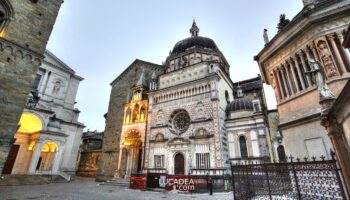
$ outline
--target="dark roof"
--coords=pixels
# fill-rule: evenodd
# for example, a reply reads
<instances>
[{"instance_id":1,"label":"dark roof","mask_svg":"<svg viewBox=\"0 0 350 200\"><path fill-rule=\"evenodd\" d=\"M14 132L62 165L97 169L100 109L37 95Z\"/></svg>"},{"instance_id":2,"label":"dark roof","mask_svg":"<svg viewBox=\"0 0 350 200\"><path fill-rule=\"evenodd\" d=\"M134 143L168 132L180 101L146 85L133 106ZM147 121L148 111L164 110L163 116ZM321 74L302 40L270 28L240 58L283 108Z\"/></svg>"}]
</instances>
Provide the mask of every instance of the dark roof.
<instances>
[{"instance_id":1,"label":"dark roof","mask_svg":"<svg viewBox=\"0 0 350 200\"><path fill-rule=\"evenodd\" d=\"M237 91L237 87L240 86L243 92L248 91L256 90L257 89L261 89L263 86L261 76L259 76L257 77L245 80L239 82L235 82L233 88L234 91Z\"/></svg>"},{"instance_id":2,"label":"dark roof","mask_svg":"<svg viewBox=\"0 0 350 200\"><path fill-rule=\"evenodd\" d=\"M209 38L198 36L193 36L188 38L187 38L176 43L172 51L172 55L177 54L184 52L188 49L193 48L203 48L210 49L216 51L218 51L218 48L213 40Z\"/></svg>"},{"instance_id":3,"label":"dark roof","mask_svg":"<svg viewBox=\"0 0 350 200\"><path fill-rule=\"evenodd\" d=\"M226 112L232 112L245 110L249 111L253 111L254 110L252 101L250 99L244 98L237 98L229 104L228 104L226 108Z\"/></svg>"}]
</instances>

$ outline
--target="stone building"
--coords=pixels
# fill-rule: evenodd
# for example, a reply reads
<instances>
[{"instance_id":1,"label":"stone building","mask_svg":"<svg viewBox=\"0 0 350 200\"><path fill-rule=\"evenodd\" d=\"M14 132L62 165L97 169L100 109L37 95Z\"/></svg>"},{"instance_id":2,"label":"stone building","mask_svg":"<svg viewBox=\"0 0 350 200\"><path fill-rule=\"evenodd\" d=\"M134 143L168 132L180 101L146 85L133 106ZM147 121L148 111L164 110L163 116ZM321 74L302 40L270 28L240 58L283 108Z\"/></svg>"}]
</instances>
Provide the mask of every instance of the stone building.
<instances>
[{"instance_id":1,"label":"stone building","mask_svg":"<svg viewBox=\"0 0 350 200\"><path fill-rule=\"evenodd\" d=\"M272 86L274 90L277 102L277 106L279 117L279 126L285 147L286 154L298 157L310 157L315 156L319 158L322 154L330 159L330 149L333 149L331 141L324 128L320 125L321 119L321 107L319 104L319 95L315 80L309 72L311 70L308 62L314 60L319 61L324 67L323 71L326 76L327 83L331 91L337 96L343 88L350 76L350 54L342 46L345 31L350 20L350 4L348 0L342 0L336 1L330 0L314 1L304 1L304 8L283 28L268 42L255 58L259 65L264 82Z\"/></svg>"},{"instance_id":2,"label":"stone building","mask_svg":"<svg viewBox=\"0 0 350 200\"><path fill-rule=\"evenodd\" d=\"M150 171L165 172L169 174L223 174L230 164L230 157L237 160L269 158L267 139L268 132L266 118L266 104L260 77L234 84L230 78L229 73L230 66L221 52L212 39L204 37L198 35L199 29L194 21L190 30L191 36L176 43L163 65L159 65L137 60L128 67L113 83L103 146L103 152L97 180L105 180L114 177L127 177L133 173ZM240 84L243 89L239 96L234 97L234 89ZM247 107L241 108L241 99L247 103ZM246 140L239 145L239 135ZM230 145L233 150L229 151Z\"/></svg>"},{"instance_id":3,"label":"stone building","mask_svg":"<svg viewBox=\"0 0 350 200\"><path fill-rule=\"evenodd\" d=\"M157 75L165 72L163 66L148 62L136 59L131 65L126 68L111 84L112 88L110 98L108 111L106 117L106 126L105 128L103 142L101 158L98 162L98 170L96 176L96 181L102 181L110 179L115 176L118 171L121 135L122 130L124 121L124 104L130 103L131 87L136 83L137 83L142 73L145 80L149 81L154 71Z\"/></svg>"},{"instance_id":4,"label":"stone building","mask_svg":"<svg viewBox=\"0 0 350 200\"><path fill-rule=\"evenodd\" d=\"M80 148L78 167L76 174L77 176L90 177L96 177L96 173L98 168L98 160L100 159L102 147L103 137L103 132L92 131L88 131L83 133L82 138L82 144Z\"/></svg>"},{"instance_id":5,"label":"stone building","mask_svg":"<svg viewBox=\"0 0 350 200\"><path fill-rule=\"evenodd\" d=\"M234 83L233 90L235 95L233 101L230 102L226 108L226 116L225 125L228 137L229 156L232 163L244 161L269 161L270 156L269 147L269 141L270 143L267 115L267 108L263 86L261 77L259 75L258 77Z\"/></svg>"},{"instance_id":6,"label":"stone building","mask_svg":"<svg viewBox=\"0 0 350 200\"><path fill-rule=\"evenodd\" d=\"M15 141L11 148L4 167L3 174L59 174L69 179L70 175L74 175L76 170L76 163L84 125L78 121L80 111L74 107L76 95L80 81L84 79L79 76L68 66L47 50L44 59L37 73L28 102L27 106L24 110L19 121L17 130L14 136ZM33 101L35 98L39 99L37 102Z\"/></svg>"},{"instance_id":7,"label":"stone building","mask_svg":"<svg viewBox=\"0 0 350 200\"><path fill-rule=\"evenodd\" d=\"M44 1L32 0L1 0L0 3L0 60L0 149L0 174L3 170L3 166L11 147L18 122L20 118L26 103L28 95L32 86L37 72L42 61L48 39L50 35L56 18L63 0L48 0Z\"/></svg>"}]
</instances>

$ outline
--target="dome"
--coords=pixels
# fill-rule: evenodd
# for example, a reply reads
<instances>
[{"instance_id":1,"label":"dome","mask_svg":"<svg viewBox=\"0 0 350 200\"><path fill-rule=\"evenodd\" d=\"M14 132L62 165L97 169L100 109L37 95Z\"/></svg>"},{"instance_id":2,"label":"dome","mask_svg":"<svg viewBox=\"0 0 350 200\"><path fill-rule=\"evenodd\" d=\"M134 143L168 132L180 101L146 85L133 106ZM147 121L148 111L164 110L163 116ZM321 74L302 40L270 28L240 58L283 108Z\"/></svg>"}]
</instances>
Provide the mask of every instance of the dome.
<instances>
[{"instance_id":1,"label":"dome","mask_svg":"<svg viewBox=\"0 0 350 200\"><path fill-rule=\"evenodd\" d=\"M251 100L244 98L237 98L229 104L227 105L226 112L233 112L246 110L247 111L254 111L253 104Z\"/></svg>"},{"instance_id":2,"label":"dome","mask_svg":"<svg viewBox=\"0 0 350 200\"><path fill-rule=\"evenodd\" d=\"M218 51L218 49L215 43L212 39L204 37L198 36L199 30L199 29L197 26L195 21L194 20L191 29L190 28L191 37L187 38L176 43L172 51L172 55L178 54L184 52L188 49L195 48L207 49L211 50Z\"/></svg>"},{"instance_id":3,"label":"dome","mask_svg":"<svg viewBox=\"0 0 350 200\"><path fill-rule=\"evenodd\" d=\"M178 54L184 52L188 49L193 48L197 48L208 49L212 50L217 51L218 49L215 43L212 39L204 37L198 36L194 36L187 38L176 43L172 51L172 54Z\"/></svg>"}]
</instances>

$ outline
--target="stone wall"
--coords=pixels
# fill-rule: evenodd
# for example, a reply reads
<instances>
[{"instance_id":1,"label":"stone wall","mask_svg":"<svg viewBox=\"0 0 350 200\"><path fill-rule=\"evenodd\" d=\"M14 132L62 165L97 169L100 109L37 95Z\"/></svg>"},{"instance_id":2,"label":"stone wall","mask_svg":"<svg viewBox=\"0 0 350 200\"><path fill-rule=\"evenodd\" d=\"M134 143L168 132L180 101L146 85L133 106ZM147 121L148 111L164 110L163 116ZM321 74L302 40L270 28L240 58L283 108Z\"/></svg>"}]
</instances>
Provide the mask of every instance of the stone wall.
<instances>
[{"instance_id":1,"label":"stone wall","mask_svg":"<svg viewBox=\"0 0 350 200\"><path fill-rule=\"evenodd\" d=\"M16 130L18 121L23 110L37 71L41 63L48 39L50 35L60 7L63 1L59 0L54 0L38 1L37 3L27 0L4 0L2 6L6 12L5 15L11 20L4 23L7 25L3 26L0 35L0 112L0 174L10 148L13 142L13 137Z\"/></svg>"},{"instance_id":2,"label":"stone wall","mask_svg":"<svg viewBox=\"0 0 350 200\"><path fill-rule=\"evenodd\" d=\"M131 91L131 87L137 82L142 72L143 67L145 71L145 80L150 80L154 69L158 75L163 73L163 67L159 65L139 60L135 60L118 78L111 83L112 88L107 116L106 121L106 125L104 135L101 159L99 159L98 164L99 168L96 177L96 181L102 181L107 180L113 177L118 166L118 158L119 152L120 136L122 129L124 113L124 104L127 103L127 98Z\"/></svg>"}]
</instances>

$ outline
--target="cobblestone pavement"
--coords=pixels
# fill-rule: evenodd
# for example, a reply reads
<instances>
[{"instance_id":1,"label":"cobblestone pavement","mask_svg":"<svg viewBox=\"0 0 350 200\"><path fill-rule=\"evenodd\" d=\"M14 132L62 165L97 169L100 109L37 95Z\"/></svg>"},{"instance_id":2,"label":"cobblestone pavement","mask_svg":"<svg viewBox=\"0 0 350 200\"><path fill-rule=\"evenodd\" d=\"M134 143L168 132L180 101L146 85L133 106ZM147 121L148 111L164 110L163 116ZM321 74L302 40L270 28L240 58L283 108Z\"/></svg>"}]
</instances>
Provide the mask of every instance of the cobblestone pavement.
<instances>
[{"instance_id":1,"label":"cobblestone pavement","mask_svg":"<svg viewBox=\"0 0 350 200\"><path fill-rule=\"evenodd\" d=\"M91 179L82 179L81 178L69 183L59 183L43 185L12 186L0 186L0 200L156 200L160 199L173 200L192 200L196 199L201 200L232 200L233 198L232 192L228 193L218 193L211 196L207 194L175 194L169 193L133 190L112 186L100 186Z\"/></svg>"}]
</instances>

